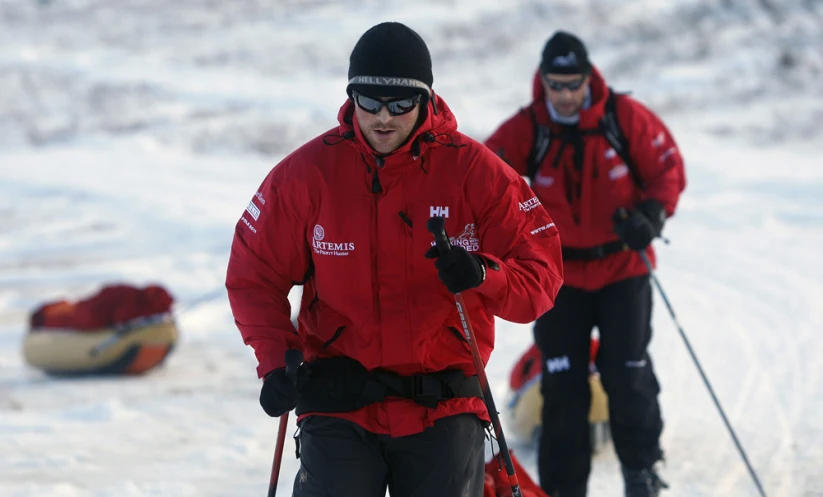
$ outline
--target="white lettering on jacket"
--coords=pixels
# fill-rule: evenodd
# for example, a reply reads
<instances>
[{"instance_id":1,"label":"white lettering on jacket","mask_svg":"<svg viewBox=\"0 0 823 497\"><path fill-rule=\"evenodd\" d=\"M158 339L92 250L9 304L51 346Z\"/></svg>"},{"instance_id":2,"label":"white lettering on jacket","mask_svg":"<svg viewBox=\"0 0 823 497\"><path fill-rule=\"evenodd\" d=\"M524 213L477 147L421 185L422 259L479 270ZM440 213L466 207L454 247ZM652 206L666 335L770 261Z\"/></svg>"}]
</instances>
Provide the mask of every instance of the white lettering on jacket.
<instances>
[{"instance_id":1,"label":"white lettering on jacket","mask_svg":"<svg viewBox=\"0 0 823 497\"><path fill-rule=\"evenodd\" d=\"M325 229L319 224L314 227L313 233L312 246L314 252L319 255L342 256L348 256L350 252L355 250L355 244L352 242L335 242L323 241L325 237Z\"/></svg>"},{"instance_id":2,"label":"white lettering on jacket","mask_svg":"<svg viewBox=\"0 0 823 497\"><path fill-rule=\"evenodd\" d=\"M536 196L524 202L519 202L519 207L520 211L527 212L532 210L538 207L541 203Z\"/></svg>"}]
</instances>

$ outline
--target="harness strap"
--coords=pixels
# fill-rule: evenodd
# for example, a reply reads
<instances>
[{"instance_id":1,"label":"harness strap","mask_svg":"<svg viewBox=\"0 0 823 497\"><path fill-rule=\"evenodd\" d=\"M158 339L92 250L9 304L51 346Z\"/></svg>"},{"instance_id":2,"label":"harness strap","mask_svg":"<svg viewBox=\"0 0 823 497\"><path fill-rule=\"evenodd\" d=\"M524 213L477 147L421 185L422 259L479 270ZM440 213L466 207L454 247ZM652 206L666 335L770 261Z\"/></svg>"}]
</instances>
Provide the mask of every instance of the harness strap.
<instances>
[{"instance_id":1,"label":"harness strap","mask_svg":"<svg viewBox=\"0 0 823 497\"><path fill-rule=\"evenodd\" d=\"M625 244L620 241L615 241L604 244L586 248L564 247L561 248L563 261L588 261L601 259L608 256L628 250Z\"/></svg>"},{"instance_id":2,"label":"harness strap","mask_svg":"<svg viewBox=\"0 0 823 497\"><path fill-rule=\"evenodd\" d=\"M350 412L391 397L411 399L418 404L434 409L440 401L455 398L482 397L482 391L477 376L466 376L462 371L454 370L405 376L390 371L380 370L369 371L356 360L346 357L324 358L300 367L308 370L300 372L301 379L298 383L298 403L296 409L298 415L309 412Z\"/></svg>"}]
</instances>

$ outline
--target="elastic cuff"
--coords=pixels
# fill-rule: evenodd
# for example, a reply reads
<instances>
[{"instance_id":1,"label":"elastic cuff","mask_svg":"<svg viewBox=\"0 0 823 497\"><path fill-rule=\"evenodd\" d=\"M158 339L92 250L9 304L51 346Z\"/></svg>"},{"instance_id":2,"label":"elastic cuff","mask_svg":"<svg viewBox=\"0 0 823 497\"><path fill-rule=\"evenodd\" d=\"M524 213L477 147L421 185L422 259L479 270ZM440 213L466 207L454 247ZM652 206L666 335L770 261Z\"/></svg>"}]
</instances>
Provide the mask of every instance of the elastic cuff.
<instances>
[{"instance_id":1,"label":"elastic cuff","mask_svg":"<svg viewBox=\"0 0 823 497\"><path fill-rule=\"evenodd\" d=\"M300 348L299 345L292 345L275 340L267 339L257 339L248 343L253 349L258 362L257 373L259 378L263 378L269 373L277 369L286 367L285 358L285 353L288 348Z\"/></svg>"},{"instance_id":2,"label":"elastic cuff","mask_svg":"<svg viewBox=\"0 0 823 497\"><path fill-rule=\"evenodd\" d=\"M480 282L478 286L483 284L483 283L486 279L487 270L486 265L486 261L482 256L474 255L475 258L478 262L481 269L481 278Z\"/></svg>"},{"instance_id":3,"label":"elastic cuff","mask_svg":"<svg viewBox=\"0 0 823 497\"><path fill-rule=\"evenodd\" d=\"M496 257L486 254L477 254L484 262L483 266L486 271L484 277L484 281L475 289L484 296L491 298L495 298L504 290L507 285L507 279L502 261Z\"/></svg>"}]
</instances>

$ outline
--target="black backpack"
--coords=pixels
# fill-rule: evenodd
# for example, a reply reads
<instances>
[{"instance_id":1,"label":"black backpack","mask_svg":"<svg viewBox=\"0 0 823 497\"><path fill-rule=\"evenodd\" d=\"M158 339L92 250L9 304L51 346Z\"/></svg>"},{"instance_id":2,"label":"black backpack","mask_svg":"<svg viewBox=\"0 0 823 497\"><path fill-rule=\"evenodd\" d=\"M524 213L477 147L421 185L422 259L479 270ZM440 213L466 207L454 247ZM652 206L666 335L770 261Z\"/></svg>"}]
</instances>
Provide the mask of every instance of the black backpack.
<instances>
[{"instance_id":1,"label":"black backpack","mask_svg":"<svg viewBox=\"0 0 823 497\"><path fill-rule=\"evenodd\" d=\"M609 93L605 104L604 115L600 122L598 130L582 131L583 134L602 134L628 167L634 181L641 190L645 191L646 186L629 154L629 144L619 124L616 109L616 93L609 87ZM542 125L538 123L533 108L529 108L534 130L533 134L534 138L527 162L527 176L532 182L539 171L540 166L549 150L551 143L552 135L549 127Z\"/></svg>"}]
</instances>

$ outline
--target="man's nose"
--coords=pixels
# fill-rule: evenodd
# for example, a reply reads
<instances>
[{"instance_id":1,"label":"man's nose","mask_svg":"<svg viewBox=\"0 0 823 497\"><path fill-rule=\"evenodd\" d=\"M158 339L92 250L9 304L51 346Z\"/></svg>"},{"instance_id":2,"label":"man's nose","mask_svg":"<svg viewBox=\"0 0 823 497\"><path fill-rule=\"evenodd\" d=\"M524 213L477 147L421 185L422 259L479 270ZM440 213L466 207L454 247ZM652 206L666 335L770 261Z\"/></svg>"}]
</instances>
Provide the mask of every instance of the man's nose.
<instances>
[{"instance_id":1,"label":"man's nose","mask_svg":"<svg viewBox=\"0 0 823 497\"><path fill-rule=\"evenodd\" d=\"M391 120L393 116L389 113L387 106L383 106L377 114L377 117L380 121L381 122L385 123Z\"/></svg>"}]
</instances>

